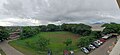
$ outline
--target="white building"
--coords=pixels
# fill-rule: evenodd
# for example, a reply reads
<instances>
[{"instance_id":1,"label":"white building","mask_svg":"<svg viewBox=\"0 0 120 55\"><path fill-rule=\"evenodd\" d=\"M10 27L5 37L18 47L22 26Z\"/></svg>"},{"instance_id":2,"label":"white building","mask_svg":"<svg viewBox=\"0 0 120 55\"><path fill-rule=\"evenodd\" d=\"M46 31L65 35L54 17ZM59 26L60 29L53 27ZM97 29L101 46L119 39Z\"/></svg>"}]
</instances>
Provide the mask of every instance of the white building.
<instances>
[{"instance_id":1,"label":"white building","mask_svg":"<svg viewBox=\"0 0 120 55\"><path fill-rule=\"evenodd\" d=\"M94 24L90 25L92 28L91 27L92 31L104 31L102 30L106 27L100 27L104 24Z\"/></svg>"}]
</instances>

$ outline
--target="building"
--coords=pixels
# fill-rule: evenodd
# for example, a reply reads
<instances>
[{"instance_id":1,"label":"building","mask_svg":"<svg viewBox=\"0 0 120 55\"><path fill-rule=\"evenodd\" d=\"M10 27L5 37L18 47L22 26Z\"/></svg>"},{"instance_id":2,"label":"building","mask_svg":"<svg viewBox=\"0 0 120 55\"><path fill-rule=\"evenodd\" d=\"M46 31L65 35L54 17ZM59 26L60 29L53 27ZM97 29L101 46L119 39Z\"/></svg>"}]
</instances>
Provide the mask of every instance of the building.
<instances>
[{"instance_id":1,"label":"building","mask_svg":"<svg viewBox=\"0 0 120 55\"><path fill-rule=\"evenodd\" d=\"M109 55L120 55L120 40L119 38L115 46L112 50ZM120 37L120 36L119 35L119 37Z\"/></svg>"},{"instance_id":2,"label":"building","mask_svg":"<svg viewBox=\"0 0 120 55\"><path fill-rule=\"evenodd\" d=\"M93 31L104 31L102 30L106 27L100 27L104 24L93 24L89 26L93 27L90 29Z\"/></svg>"},{"instance_id":3,"label":"building","mask_svg":"<svg viewBox=\"0 0 120 55\"><path fill-rule=\"evenodd\" d=\"M120 55L120 36L118 36L118 40L115 46L112 50L109 55ZM118 4L119 8L120 6L120 0L117 0Z\"/></svg>"},{"instance_id":4,"label":"building","mask_svg":"<svg viewBox=\"0 0 120 55\"><path fill-rule=\"evenodd\" d=\"M20 29L17 29L13 32L9 33L10 35L9 39L16 39L20 37Z\"/></svg>"}]
</instances>

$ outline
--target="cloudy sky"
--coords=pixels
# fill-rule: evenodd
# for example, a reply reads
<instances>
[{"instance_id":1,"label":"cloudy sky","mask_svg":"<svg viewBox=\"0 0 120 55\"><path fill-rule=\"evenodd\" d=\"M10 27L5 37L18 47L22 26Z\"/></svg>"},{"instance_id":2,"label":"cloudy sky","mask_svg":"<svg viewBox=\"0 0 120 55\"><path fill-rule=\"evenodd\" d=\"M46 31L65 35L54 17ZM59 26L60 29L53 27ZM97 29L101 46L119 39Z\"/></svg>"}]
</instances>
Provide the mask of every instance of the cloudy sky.
<instances>
[{"instance_id":1,"label":"cloudy sky","mask_svg":"<svg viewBox=\"0 0 120 55\"><path fill-rule=\"evenodd\" d=\"M0 0L0 26L14 26L12 25L16 26L33 25L50 24L50 23L54 24L69 23L81 23L90 24L98 22L115 22L120 23L119 21L120 19L120 11L117 4L115 0Z\"/></svg>"}]
</instances>

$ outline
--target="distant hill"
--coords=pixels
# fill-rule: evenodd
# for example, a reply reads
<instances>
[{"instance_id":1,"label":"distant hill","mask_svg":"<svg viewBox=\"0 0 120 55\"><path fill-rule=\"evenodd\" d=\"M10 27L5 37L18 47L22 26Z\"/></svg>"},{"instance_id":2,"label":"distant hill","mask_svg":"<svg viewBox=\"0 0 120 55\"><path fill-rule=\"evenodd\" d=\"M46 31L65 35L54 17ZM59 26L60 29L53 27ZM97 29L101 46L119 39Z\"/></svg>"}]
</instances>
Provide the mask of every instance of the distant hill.
<instances>
[{"instance_id":1,"label":"distant hill","mask_svg":"<svg viewBox=\"0 0 120 55\"><path fill-rule=\"evenodd\" d=\"M94 22L96 23L92 23L95 24L104 24L106 22Z\"/></svg>"}]
</instances>

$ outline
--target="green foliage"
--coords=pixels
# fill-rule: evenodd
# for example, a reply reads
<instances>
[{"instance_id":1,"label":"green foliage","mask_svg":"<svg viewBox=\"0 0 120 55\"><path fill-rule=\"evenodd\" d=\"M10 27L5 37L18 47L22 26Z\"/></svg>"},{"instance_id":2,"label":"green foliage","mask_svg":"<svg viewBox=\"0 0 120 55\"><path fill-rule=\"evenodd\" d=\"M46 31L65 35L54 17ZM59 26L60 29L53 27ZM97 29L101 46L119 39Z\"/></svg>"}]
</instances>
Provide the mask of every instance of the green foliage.
<instances>
[{"instance_id":1,"label":"green foliage","mask_svg":"<svg viewBox=\"0 0 120 55\"><path fill-rule=\"evenodd\" d=\"M95 40L94 36L84 36L86 37L82 37L78 39L77 45L81 47L87 46L88 45L94 41Z\"/></svg>"},{"instance_id":2,"label":"green foliage","mask_svg":"<svg viewBox=\"0 0 120 55\"><path fill-rule=\"evenodd\" d=\"M9 36L9 34L5 28L6 27L0 27L0 40L3 41L3 39L7 39Z\"/></svg>"},{"instance_id":3,"label":"green foliage","mask_svg":"<svg viewBox=\"0 0 120 55\"><path fill-rule=\"evenodd\" d=\"M101 35L101 31L92 31L91 34L91 36L95 36L96 39L98 39L102 37Z\"/></svg>"},{"instance_id":4,"label":"green foliage","mask_svg":"<svg viewBox=\"0 0 120 55\"><path fill-rule=\"evenodd\" d=\"M35 44L38 51L43 51L47 50L47 46L51 43L50 42L48 39L41 37L36 41L36 44Z\"/></svg>"},{"instance_id":5,"label":"green foliage","mask_svg":"<svg viewBox=\"0 0 120 55\"><path fill-rule=\"evenodd\" d=\"M43 25L39 26L40 30L40 31L44 32L48 31L52 32L50 31L61 31L61 27L60 29L61 26L58 26L53 24L49 24L46 26L47 25Z\"/></svg>"},{"instance_id":6,"label":"green foliage","mask_svg":"<svg viewBox=\"0 0 120 55\"><path fill-rule=\"evenodd\" d=\"M27 27L22 27L22 31L21 34L22 36L21 37L22 39L32 37L32 36L37 34L38 32L39 34L39 30L38 27L34 27L26 26Z\"/></svg>"},{"instance_id":7,"label":"green foliage","mask_svg":"<svg viewBox=\"0 0 120 55\"><path fill-rule=\"evenodd\" d=\"M27 40L25 41L25 45L38 51L44 51L48 49L47 47L50 43L51 42L47 39L43 37L39 37L36 41L32 42L34 41Z\"/></svg>"},{"instance_id":8,"label":"green foliage","mask_svg":"<svg viewBox=\"0 0 120 55\"><path fill-rule=\"evenodd\" d=\"M62 30L67 31L68 31L79 34L85 36L89 35L91 32L91 27L87 25L83 24L62 24L61 26Z\"/></svg>"},{"instance_id":9,"label":"green foliage","mask_svg":"<svg viewBox=\"0 0 120 55\"><path fill-rule=\"evenodd\" d=\"M66 25L68 25L64 23L61 25L61 29L67 31Z\"/></svg>"},{"instance_id":10,"label":"green foliage","mask_svg":"<svg viewBox=\"0 0 120 55\"><path fill-rule=\"evenodd\" d=\"M67 45L65 46L68 46L72 44L72 39L68 38L70 39L65 39L67 40L63 42Z\"/></svg>"},{"instance_id":11,"label":"green foliage","mask_svg":"<svg viewBox=\"0 0 120 55\"><path fill-rule=\"evenodd\" d=\"M35 35L34 36L30 38L24 39L20 40L22 39L11 41L10 44L18 50L25 54L26 55L47 55L45 54L36 54L39 52L36 52L40 50L39 49L35 47L37 46L36 43L38 41L39 37L44 37L46 39L50 40L50 44L48 45L46 49L48 48L52 50L53 55L62 55L63 54L63 50L67 48L67 49L72 50L70 49L74 50L77 49L76 42L77 42L77 38L80 38L78 37L79 35L74 34L70 32L61 31L57 32L40 32L39 34ZM67 46L62 42L66 41L66 38L71 38L72 40L72 44L68 46ZM46 54L46 51L45 52Z\"/></svg>"},{"instance_id":12,"label":"green foliage","mask_svg":"<svg viewBox=\"0 0 120 55\"><path fill-rule=\"evenodd\" d=\"M43 25L40 26L41 31L45 31L43 32L48 31L67 31L71 32L85 36L89 35L91 32L91 27L87 25L83 24L64 24L66 23L63 24L58 26L53 24L48 24L47 26Z\"/></svg>"},{"instance_id":13,"label":"green foliage","mask_svg":"<svg viewBox=\"0 0 120 55\"><path fill-rule=\"evenodd\" d=\"M56 25L52 24L48 24L47 27L47 31L56 31L57 27Z\"/></svg>"},{"instance_id":14,"label":"green foliage","mask_svg":"<svg viewBox=\"0 0 120 55\"><path fill-rule=\"evenodd\" d=\"M40 31L45 32L47 31L47 26L43 25L40 25L42 26L38 26L40 27Z\"/></svg>"},{"instance_id":15,"label":"green foliage","mask_svg":"<svg viewBox=\"0 0 120 55\"><path fill-rule=\"evenodd\" d=\"M105 28L102 33L104 34L115 33L119 33L120 28L120 24L112 23L108 24L104 24L103 27L105 27Z\"/></svg>"},{"instance_id":16,"label":"green foliage","mask_svg":"<svg viewBox=\"0 0 120 55\"><path fill-rule=\"evenodd\" d=\"M33 45L36 44L30 41L25 41L26 46L33 48L34 48Z\"/></svg>"},{"instance_id":17,"label":"green foliage","mask_svg":"<svg viewBox=\"0 0 120 55\"><path fill-rule=\"evenodd\" d=\"M81 35L86 36L90 34L91 32L91 28L85 25L81 24L76 28L76 33L80 34Z\"/></svg>"}]
</instances>

